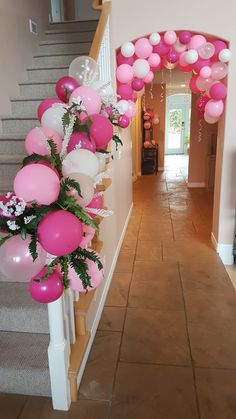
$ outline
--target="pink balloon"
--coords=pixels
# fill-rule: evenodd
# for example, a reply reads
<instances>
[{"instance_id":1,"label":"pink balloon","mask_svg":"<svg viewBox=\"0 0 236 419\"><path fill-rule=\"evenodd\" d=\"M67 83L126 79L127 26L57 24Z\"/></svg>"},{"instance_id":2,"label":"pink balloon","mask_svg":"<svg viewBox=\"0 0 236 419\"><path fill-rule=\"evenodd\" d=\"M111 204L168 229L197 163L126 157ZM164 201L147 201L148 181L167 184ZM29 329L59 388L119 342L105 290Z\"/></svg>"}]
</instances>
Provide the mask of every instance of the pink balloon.
<instances>
[{"instance_id":1,"label":"pink balloon","mask_svg":"<svg viewBox=\"0 0 236 419\"><path fill-rule=\"evenodd\" d=\"M95 230L92 227L85 224L82 224L83 235L82 239L80 243L80 247L83 248L84 248L89 244L90 244L93 239L95 234Z\"/></svg>"},{"instance_id":2,"label":"pink balloon","mask_svg":"<svg viewBox=\"0 0 236 419\"><path fill-rule=\"evenodd\" d=\"M176 51L172 49L171 49L166 56L167 61L170 63L176 63L178 61L179 57L179 53Z\"/></svg>"},{"instance_id":3,"label":"pink balloon","mask_svg":"<svg viewBox=\"0 0 236 419\"><path fill-rule=\"evenodd\" d=\"M179 65L183 67L188 66L187 62L185 60L186 52L182 52L181 54L180 52L179 59Z\"/></svg>"},{"instance_id":4,"label":"pink balloon","mask_svg":"<svg viewBox=\"0 0 236 419\"><path fill-rule=\"evenodd\" d=\"M177 36L175 32L173 31L167 31L166 33L165 31L164 38L164 42L168 45L172 45L176 42L177 38Z\"/></svg>"},{"instance_id":5,"label":"pink balloon","mask_svg":"<svg viewBox=\"0 0 236 419\"><path fill-rule=\"evenodd\" d=\"M198 77L196 76L192 76L191 80L190 78L189 87L190 89L193 93L198 94L200 91L196 84L197 80Z\"/></svg>"},{"instance_id":6,"label":"pink balloon","mask_svg":"<svg viewBox=\"0 0 236 419\"><path fill-rule=\"evenodd\" d=\"M131 85L133 90L137 91L141 91L142 90L144 86L144 82L143 79L135 78L134 78Z\"/></svg>"},{"instance_id":7,"label":"pink balloon","mask_svg":"<svg viewBox=\"0 0 236 419\"><path fill-rule=\"evenodd\" d=\"M219 118L217 117L213 117L209 116L205 111L204 118L204 119L207 123L212 124L214 124L218 122Z\"/></svg>"},{"instance_id":8,"label":"pink balloon","mask_svg":"<svg viewBox=\"0 0 236 419\"><path fill-rule=\"evenodd\" d=\"M135 53L138 58L146 59L147 58L151 55L153 48L148 39L146 38L139 38L135 43Z\"/></svg>"},{"instance_id":9,"label":"pink balloon","mask_svg":"<svg viewBox=\"0 0 236 419\"><path fill-rule=\"evenodd\" d=\"M205 112L208 116L213 118L217 118L221 116L224 110L224 104L222 100L216 101L215 101L211 99L211 100L208 101L205 108Z\"/></svg>"},{"instance_id":10,"label":"pink balloon","mask_svg":"<svg viewBox=\"0 0 236 419\"><path fill-rule=\"evenodd\" d=\"M212 67L212 78L215 80L220 80L227 76L228 71L228 67L227 64L220 62L215 62L214 64L213 62L211 69Z\"/></svg>"},{"instance_id":11,"label":"pink balloon","mask_svg":"<svg viewBox=\"0 0 236 419\"><path fill-rule=\"evenodd\" d=\"M52 139L55 144L57 148L57 152L59 153L61 152L62 144L62 140L59 134L54 130L50 128L42 127L36 127L31 130L27 135L25 141L25 147L28 154L30 155L34 153L42 155L51 155L49 146L47 142L48 139Z\"/></svg>"},{"instance_id":12,"label":"pink balloon","mask_svg":"<svg viewBox=\"0 0 236 419\"><path fill-rule=\"evenodd\" d=\"M189 43L191 39L191 32L187 31L181 31L179 35L179 39L181 43L185 45Z\"/></svg>"},{"instance_id":13,"label":"pink balloon","mask_svg":"<svg viewBox=\"0 0 236 419\"><path fill-rule=\"evenodd\" d=\"M86 263L88 267L88 273L90 277L91 287L88 287L87 291L92 291L92 290L97 288L102 281L104 277L104 269L98 270L98 265L94 262L88 259L86 259ZM73 290L81 292L86 292L86 291L83 287L83 286L82 282L80 278L76 273L73 268L69 268L68 279L69 277L70 282L70 286Z\"/></svg>"},{"instance_id":14,"label":"pink balloon","mask_svg":"<svg viewBox=\"0 0 236 419\"><path fill-rule=\"evenodd\" d=\"M56 83L56 85L55 87L57 96L64 102L67 102L69 98L69 97L74 90L80 86L80 85L77 81L77 80L69 76L63 76L65 77L61 77Z\"/></svg>"},{"instance_id":15,"label":"pink balloon","mask_svg":"<svg viewBox=\"0 0 236 419\"><path fill-rule=\"evenodd\" d=\"M206 79L211 77L212 72L211 67L207 66L203 66L205 67L202 67L200 71L200 75L201 77Z\"/></svg>"},{"instance_id":16,"label":"pink balloon","mask_svg":"<svg viewBox=\"0 0 236 419\"><path fill-rule=\"evenodd\" d=\"M215 51L213 57L210 59L213 61L218 61L218 57L220 52L224 49L227 48L227 44L224 41L220 40L216 40L212 42L215 48Z\"/></svg>"},{"instance_id":17,"label":"pink balloon","mask_svg":"<svg viewBox=\"0 0 236 419\"><path fill-rule=\"evenodd\" d=\"M217 100L224 100L227 95L227 88L224 84L219 82L220 83L216 83L211 86L209 93L212 99Z\"/></svg>"},{"instance_id":18,"label":"pink balloon","mask_svg":"<svg viewBox=\"0 0 236 419\"><path fill-rule=\"evenodd\" d=\"M46 251L51 254L57 256L64 256L69 254L77 249L82 239L82 224L76 216L70 212L63 210L58 210L50 213L43 217L38 226L38 238L39 242Z\"/></svg>"},{"instance_id":19,"label":"pink balloon","mask_svg":"<svg viewBox=\"0 0 236 419\"><path fill-rule=\"evenodd\" d=\"M96 145L93 139L91 138L89 139L86 133L82 132L74 132L71 136L69 140L69 142L67 146L67 154L77 148L75 147L78 146L79 148L86 149L94 153L96 152Z\"/></svg>"},{"instance_id":20,"label":"pink balloon","mask_svg":"<svg viewBox=\"0 0 236 419\"><path fill-rule=\"evenodd\" d=\"M29 292L32 298L36 301L40 303L50 303L57 300L63 294L64 288L61 275L58 269L55 268L52 274L48 276L47 280L42 281L38 281L45 275L46 271L46 267L42 267L44 268L37 274L32 277L29 284Z\"/></svg>"},{"instance_id":21,"label":"pink balloon","mask_svg":"<svg viewBox=\"0 0 236 419\"><path fill-rule=\"evenodd\" d=\"M90 134L95 143L97 148L106 148L108 143L112 139L113 135L113 126L109 119L105 117L106 116L100 114L96 114L91 116L92 123L90 127Z\"/></svg>"},{"instance_id":22,"label":"pink balloon","mask_svg":"<svg viewBox=\"0 0 236 419\"><path fill-rule=\"evenodd\" d=\"M117 93L121 98L122 99L127 100L132 99L133 90L131 86L128 84L120 84L117 89Z\"/></svg>"},{"instance_id":23,"label":"pink balloon","mask_svg":"<svg viewBox=\"0 0 236 419\"><path fill-rule=\"evenodd\" d=\"M43 100L39 105L37 111L37 116L39 121L41 122L42 117L44 112L52 106L53 104L58 103L62 104L65 103L61 100L56 98L50 98Z\"/></svg>"},{"instance_id":24,"label":"pink balloon","mask_svg":"<svg viewBox=\"0 0 236 419\"><path fill-rule=\"evenodd\" d=\"M207 95L204 95L199 97L196 103L197 107L202 114L204 114L205 109L206 105L210 99Z\"/></svg>"},{"instance_id":25,"label":"pink balloon","mask_svg":"<svg viewBox=\"0 0 236 419\"><path fill-rule=\"evenodd\" d=\"M154 77L154 73L151 71L149 71L146 77L143 79L144 83L151 83L153 81Z\"/></svg>"},{"instance_id":26,"label":"pink balloon","mask_svg":"<svg viewBox=\"0 0 236 419\"><path fill-rule=\"evenodd\" d=\"M97 215L89 212L89 208L98 209L102 209L103 207L103 196L99 194L99 193L96 189L95 192L94 196L92 200L87 206L88 214L91 218L95 218L96 216Z\"/></svg>"},{"instance_id":27,"label":"pink balloon","mask_svg":"<svg viewBox=\"0 0 236 419\"><path fill-rule=\"evenodd\" d=\"M128 109L125 113L126 116L130 119L134 118L134 117L136 114L137 109L135 103L133 101L129 100L128 103L129 108Z\"/></svg>"},{"instance_id":28,"label":"pink balloon","mask_svg":"<svg viewBox=\"0 0 236 419\"><path fill-rule=\"evenodd\" d=\"M153 48L153 53L157 53L158 54L162 57L166 55L169 51L170 50L170 46L165 43L163 39L161 39L159 43L160 44L155 45Z\"/></svg>"},{"instance_id":29,"label":"pink balloon","mask_svg":"<svg viewBox=\"0 0 236 419\"><path fill-rule=\"evenodd\" d=\"M118 125L123 128L125 128L129 126L130 122L129 118L125 115L121 115L118 119Z\"/></svg>"},{"instance_id":30,"label":"pink balloon","mask_svg":"<svg viewBox=\"0 0 236 419\"><path fill-rule=\"evenodd\" d=\"M209 89L211 86L213 82L213 79L209 78L207 79L203 78L200 76L198 76L196 81L196 85L197 87L200 91L204 91L209 90Z\"/></svg>"},{"instance_id":31,"label":"pink balloon","mask_svg":"<svg viewBox=\"0 0 236 419\"><path fill-rule=\"evenodd\" d=\"M15 194L19 197L23 198L26 202L35 201L39 204L44 205L49 205L57 200L60 190L60 181L58 177L52 169L44 165L40 164L32 164L24 167L18 172L14 180L14 188Z\"/></svg>"},{"instance_id":32,"label":"pink balloon","mask_svg":"<svg viewBox=\"0 0 236 419\"><path fill-rule=\"evenodd\" d=\"M34 262L29 250L29 246L31 239L30 235L27 235L24 241L19 234L14 236L9 238L0 248L0 269L3 275L4 275L9 279L15 282L19 281L24 282L28 281L30 277L34 275L41 270L45 263L47 255L45 251L39 243L37 243L37 249L38 257Z\"/></svg>"},{"instance_id":33,"label":"pink balloon","mask_svg":"<svg viewBox=\"0 0 236 419\"><path fill-rule=\"evenodd\" d=\"M210 60L205 60L201 58L198 58L198 60L195 64L194 62L193 68L195 72L200 73L200 71L203 67L207 66L210 67L211 65L211 64Z\"/></svg>"},{"instance_id":34,"label":"pink balloon","mask_svg":"<svg viewBox=\"0 0 236 419\"><path fill-rule=\"evenodd\" d=\"M82 103L85 107L88 115L93 115L91 114L99 113L101 109L101 98L97 91L94 89L90 87L85 86L81 86L76 89L73 92L70 97L69 101L69 105L71 106L73 102L73 100L77 100L78 96L81 99Z\"/></svg>"},{"instance_id":35,"label":"pink balloon","mask_svg":"<svg viewBox=\"0 0 236 419\"><path fill-rule=\"evenodd\" d=\"M131 66L132 66L135 60L135 56L129 57L124 57L120 51L117 55L117 63L119 67L122 64L127 64Z\"/></svg>"},{"instance_id":36,"label":"pink balloon","mask_svg":"<svg viewBox=\"0 0 236 419\"><path fill-rule=\"evenodd\" d=\"M161 60L160 55L156 53L153 53L149 56L148 61L149 65L154 68L159 66L158 65L160 64Z\"/></svg>"},{"instance_id":37,"label":"pink balloon","mask_svg":"<svg viewBox=\"0 0 236 419\"><path fill-rule=\"evenodd\" d=\"M183 66L179 64L178 63L178 67L181 72L187 73L192 71L193 67L193 65L191 64Z\"/></svg>"},{"instance_id":38,"label":"pink balloon","mask_svg":"<svg viewBox=\"0 0 236 419\"><path fill-rule=\"evenodd\" d=\"M116 74L117 80L121 83L130 83L134 76L134 72L132 67L130 65L126 64L121 64L121 65L117 67Z\"/></svg>"},{"instance_id":39,"label":"pink balloon","mask_svg":"<svg viewBox=\"0 0 236 419\"><path fill-rule=\"evenodd\" d=\"M190 42L188 44L188 49L191 50L191 49L198 50L199 47L205 43L206 43L206 38L202 35L193 35L191 38Z\"/></svg>"}]
</instances>

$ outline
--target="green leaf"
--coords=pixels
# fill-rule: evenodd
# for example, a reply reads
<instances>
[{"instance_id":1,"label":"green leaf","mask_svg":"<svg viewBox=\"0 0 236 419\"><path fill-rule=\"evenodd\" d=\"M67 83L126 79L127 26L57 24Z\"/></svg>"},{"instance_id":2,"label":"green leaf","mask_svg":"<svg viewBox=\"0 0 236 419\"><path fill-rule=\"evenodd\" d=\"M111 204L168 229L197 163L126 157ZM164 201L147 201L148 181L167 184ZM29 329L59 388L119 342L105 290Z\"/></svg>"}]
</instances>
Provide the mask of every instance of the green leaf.
<instances>
[{"instance_id":1,"label":"green leaf","mask_svg":"<svg viewBox=\"0 0 236 419\"><path fill-rule=\"evenodd\" d=\"M32 234L31 232L31 240L29 246L29 250L31 255L33 259L34 262L36 260L38 256L37 249L37 233L35 230Z\"/></svg>"},{"instance_id":2,"label":"green leaf","mask_svg":"<svg viewBox=\"0 0 236 419\"><path fill-rule=\"evenodd\" d=\"M13 236L12 232L11 234L10 232L8 235L1 238L0 241L0 246L2 246L7 240Z\"/></svg>"},{"instance_id":3,"label":"green leaf","mask_svg":"<svg viewBox=\"0 0 236 419\"><path fill-rule=\"evenodd\" d=\"M119 136L115 134L114 134L112 138L112 139L115 143L116 149L117 152L118 148L119 145L123 146L123 144Z\"/></svg>"},{"instance_id":4,"label":"green leaf","mask_svg":"<svg viewBox=\"0 0 236 419\"><path fill-rule=\"evenodd\" d=\"M24 167L26 165L27 165L32 162L37 163L42 160L46 161L50 162L49 161L48 157L34 153L24 158L22 163Z\"/></svg>"},{"instance_id":5,"label":"green leaf","mask_svg":"<svg viewBox=\"0 0 236 419\"><path fill-rule=\"evenodd\" d=\"M87 249L77 248L73 253L73 255L76 255L83 256L83 257L92 261L98 265L98 269L101 270L103 269L103 265L100 260L96 252L90 250L89 252Z\"/></svg>"},{"instance_id":6,"label":"green leaf","mask_svg":"<svg viewBox=\"0 0 236 419\"><path fill-rule=\"evenodd\" d=\"M21 230L20 231L22 240L26 240L27 231L26 227L21 227Z\"/></svg>"},{"instance_id":7,"label":"green leaf","mask_svg":"<svg viewBox=\"0 0 236 419\"><path fill-rule=\"evenodd\" d=\"M88 267L86 262L85 259L74 257L76 256L72 256L71 259L70 265L75 271L79 277L79 278L82 282L83 287L86 291L88 287L92 287L91 283L91 279L88 273Z\"/></svg>"},{"instance_id":8,"label":"green leaf","mask_svg":"<svg viewBox=\"0 0 236 419\"><path fill-rule=\"evenodd\" d=\"M68 272L69 268L69 257L64 256L66 257L61 257L60 256L59 261L61 268L62 274L63 272L62 278L63 284L66 290L69 286Z\"/></svg>"},{"instance_id":9,"label":"green leaf","mask_svg":"<svg viewBox=\"0 0 236 419\"><path fill-rule=\"evenodd\" d=\"M65 206L66 205L66 201L70 201L67 199L71 197L68 196L68 192L70 192L70 188L74 188L78 193L81 198L82 198L81 191L79 183L75 181L75 180L68 177L62 179L61 184L60 195L59 193L58 201L61 205ZM73 201L75 201L74 199L73 197Z\"/></svg>"},{"instance_id":10,"label":"green leaf","mask_svg":"<svg viewBox=\"0 0 236 419\"><path fill-rule=\"evenodd\" d=\"M51 152L50 158L49 160L53 167L57 167L60 171L61 170L62 162L60 156L57 151L57 146L53 140L53 138L51 137L47 139L48 144L50 148L50 154Z\"/></svg>"}]
</instances>

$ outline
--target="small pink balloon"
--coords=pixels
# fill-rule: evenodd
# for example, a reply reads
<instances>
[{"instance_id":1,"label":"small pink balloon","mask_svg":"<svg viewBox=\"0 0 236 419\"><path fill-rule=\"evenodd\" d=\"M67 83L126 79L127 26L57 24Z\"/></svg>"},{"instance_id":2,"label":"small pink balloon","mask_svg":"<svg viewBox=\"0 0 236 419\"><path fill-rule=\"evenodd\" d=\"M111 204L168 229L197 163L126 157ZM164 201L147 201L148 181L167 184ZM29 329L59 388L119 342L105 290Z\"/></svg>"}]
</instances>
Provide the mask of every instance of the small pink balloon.
<instances>
[{"instance_id":1,"label":"small pink balloon","mask_svg":"<svg viewBox=\"0 0 236 419\"><path fill-rule=\"evenodd\" d=\"M219 82L212 85L209 91L209 93L212 99L217 100L224 100L227 95L227 88L224 83Z\"/></svg>"},{"instance_id":2,"label":"small pink balloon","mask_svg":"<svg viewBox=\"0 0 236 419\"><path fill-rule=\"evenodd\" d=\"M144 128L145 130L149 130L150 129L152 125L150 121L145 121L144 124Z\"/></svg>"},{"instance_id":3,"label":"small pink balloon","mask_svg":"<svg viewBox=\"0 0 236 419\"><path fill-rule=\"evenodd\" d=\"M151 83L153 81L154 77L154 73L150 70L145 78L143 79L144 83Z\"/></svg>"},{"instance_id":4,"label":"small pink balloon","mask_svg":"<svg viewBox=\"0 0 236 419\"><path fill-rule=\"evenodd\" d=\"M141 91L142 90L144 86L144 82L143 79L135 78L134 78L131 85L133 90L137 91Z\"/></svg>"},{"instance_id":5,"label":"small pink balloon","mask_svg":"<svg viewBox=\"0 0 236 419\"><path fill-rule=\"evenodd\" d=\"M179 57L179 53L173 49L171 49L166 56L167 61L170 63L176 63L178 61Z\"/></svg>"},{"instance_id":6,"label":"small pink balloon","mask_svg":"<svg viewBox=\"0 0 236 419\"><path fill-rule=\"evenodd\" d=\"M129 105L127 112L126 110L125 114L129 119L135 118L134 117L136 114L137 109L135 103L133 101L129 100L128 103L128 107Z\"/></svg>"},{"instance_id":7,"label":"small pink balloon","mask_svg":"<svg viewBox=\"0 0 236 419\"><path fill-rule=\"evenodd\" d=\"M39 121L41 122L42 117L44 112L51 107L52 107L53 104L58 103L62 104L65 103L61 100L56 98L46 98L48 99L44 99L39 105L37 109L37 116Z\"/></svg>"},{"instance_id":8,"label":"small pink balloon","mask_svg":"<svg viewBox=\"0 0 236 419\"><path fill-rule=\"evenodd\" d=\"M121 64L121 65L117 67L116 74L117 80L121 83L130 83L134 76L134 72L132 67L130 65L126 64Z\"/></svg>"},{"instance_id":9,"label":"small pink balloon","mask_svg":"<svg viewBox=\"0 0 236 419\"><path fill-rule=\"evenodd\" d=\"M165 31L164 38L164 42L168 45L172 45L176 42L177 38L177 36L175 32L173 31L167 31L166 33Z\"/></svg>"},{"instance_id":10,"label":"small pink balloon","mask_svg":"<svg viewBox=\"0 0 236 419\"><path fill-rule=\"evenodd\" d=\"M180 52L179 59L179 65L183 67L188 66L187 62L185 60L186 52L182 52L181 54Z\"/></svg>"},{"instance_id":11,"label":"small pink balloon","mask_svg":"<svg viewBox=\"0 0 236 419\"><path fill-rule=\"evenodd\" d=\"M90 117L92 121L92 123L90 127L90 134L95 143L97 148L102 148L102 149L106 148L113 135L113 126L110 120L103 115L99 114L95 114Z\"/></svg>"},{"instance_id":12,"label":"small pink balloon","mask_svg":"<svg viewBox=\"0 0 236 419\"><path fill-rule=\"evenodd\" d=\"M56 91L57 96L64 102L67 102L70 96L76 88L77 88L81 85L77 82L77 80L72 77L68 76L63 76L65 77L61 77L56 83L55 89Z\"/></svg>"},{"instance_id":13,"label":"small pink balloon","mask_svg":"<svg viewBox=\"0 0 236 419\"><path fill-rule=\"evenodd\" d=\"M46 280L40 281L41 278L45 275L46 271L46 266L40 272L31 278L29 285L29 292L32 298L36 301L40 303L50 303L56 300L62 296L64 288L61 275L58 269L55 268L52 274L50 274Z\"/></svg>"},{"instance_id":14,"label":"small pink balloon","mask_svg":"<svg viewBox=\"0 0 236 419\"><path fill-rule=\"evenodd\" d=\"M93 239L95 234L95 230L90 226L87 225L83 223L82 225L83 235L82 239L80 243L80 247L83 248L87 247L87 245L89 245Z\"/></svg>"},{"instance_id":15,"label":"small pink balloon","mask_svg":"<svg viewBox=\"0 0 236 419\"><path fill-rule=\"evenodd\" d=\"M190 42L188 44L188 49L190 50L192 49L197 51L205 42L206 44L206 39L203 35L199 35L193 35L191 38Z\"/></svg>"},{"instance_id":16,"label":"small pink balloon","mask_svg":"<svg viewBox=\"0 0 236 419\"><path fill-rule=\"evenodd\" d=\"M102 209L104 204L103 203L103 196L99 194L99 193L96 189L95 192L94 196L92 200L87 206L88 214L91 218L95 218L96 216L97 215L89 212L89 208L98 209Z\"/></svg>"},{"instance_id":17,"label":"small pink balloon","mask_svg":"<svg viewBox=\"0 0 236 419\"><path fill-rule=\"evenodd\" d=\"M130 122L129 118L125 115L121 115L118 119L118 124L121 128L125 128L129 126Z\"/></svg>"},{"instance_id":18,"label":"small pink balloon","mask_svg":"<svg viewBox=\"0 0 236 419\"><path fill-rule=\"evenodd\" d=\"M211 69L212 67L212 78L215 80L220 80L227 76L228 71L228 67L227 64L220 62L215 62L214 64L213 62Z\"/></svg>"},{"instance_id":19,"label":"small pink balloon","mask_svg":"<svg viewBox=\"0 0 236 419\"><path fill-rule=\"evenodd\" d=\"M211 61L216 62L214 61L218 61L218 57L220 52L224 49L228 47L227 46L226 42L225 42L221 40L216 40L212 42L215 48L214 54L212 58L211 57Z\"/></svg>"},{"instance_id":20,"label":"small pink balloon","mask_svg":"<svg viewBox=\"0 0 236 419\"><path fill-rule=\"evenodd\" d=\"M179 35L179 39L181 43L185 45L189 43L191 39L191 32L187 31L181 31Z\"/></svg>"},{"instance_id":21,"label":"small pink balloon","mask_svg":"<svg viewBox=\"0 0 236 419\"><path fill-rule=\"evenodd\" d=\"M211 67L207 66L205 66L201 68L200 73L199 73L201 77L206 79L211 77L212 72Z\"/></svg>"},{"instance_id":22,"label":"small pink balloon","mask_svg":"<svg viewBox=\"0 0 236 419\"><path fill-rule=\"evenodd\" d=\"M129 57L124 57L120 51L117 55L117 63L119 67L122 64L127 64L131 66L132 66L135 60L135 56Z\"/></svg>"},{"instance_id":23,"label":"small pink balloon","mask_svg":"<svg viewBox=\"0 0 236 419\"><path fill-rule=\"evenodd\" d=\"M65 210L58 210L50 213L43 217L38 226L38 238L39 242L46 251L51 254L57 256L63 256L67 255L77 249L82 239L82 224L76 216L70 212Z\"/></svg>"},{"instance_id":24,"label":"small pink balloon","mask_svg":"<svg viewBox=\"0 0 236 419\"><path fill-rule=\"evenodd\" d=\"M205 112L204 116L204 120L208 123L210 124L214 124L218 122L219 118L220 117L212 117Z\"/></svg>"},{"instance_id":25,"label":"small pink balloon","mask_svg":"<svg viewBox=\"0 0 236 419\"><path fill-rule=\"evenodd\" d=\"M101 108L101 98L99 94L96 90L91 87L85 86L81 86L76 89L73 92L70 97L69 102L70 107L73 103L73 101L76 101L79 97L82 102L82 105L84 105L86 109L87 114L90 115L95 114L100 112Z\"/></svg>"},{"instance_id":26,"label":"small pink balloon","mask_svg":"<svg viewBox=\"0 0 236 419\"><path fill-rule=\"evenodd\" d=\"M23 198L26 202L35 201L39 204L44 205L49 205L57 200L60 190L60 181L58 177L52 169L44 165L38 163L25 166L18 172L14 180L14 188L15 194L19 197Z\"/></svg>"},{"instance_id":27,"label":"small pink balloon","mask_svg":"<svg viewBox=\"0 0 236 419\"><path fill-rule=\"evenodd\" d=\"M159 65L161 61L160 55L156 53L153 53L149 56L148 61L149 65L154 68L159 66Z\"/></svg>"},{"instance_id":28,"label":"small pink balloon","mask_svg":"<svg viewBox=\"0 0 236 419\"><path fill-rule=\"evenodd\" d=\"M193 68L196 73L200 73L200 71L203 67L207 66L210 67L211 65L211 64L210 60L205 60L201 58L198 58L198 60L195 64L194 62Z\"/></svg>"},{"instance_id":29,"label":"small pink balloon","mask_svg":"<svg viewBox=\"0 0 236 419\"><path fill-rule=\"evenodd\" d=\"M213 82L213 79L211 78L206 79L201 77L202 76L198 76L196 81L196 85L200 91L205 91L209 90Z\"/></svg>"},{"instance_id":30,"label":"small pink balloon","mask_svg":"<svg viewBox=\"0 0 236 419\"><path fill-rule=\"evenodd\" d=\"M67 146L67 153L71 152L72 151L78 147L79 148L86 149L94 153L96 152L96 145L93 139L91 138L89 139L85 132L76 132L72 134L69 140L69 142Z\"/></svg>"},{"instance_id":31,"label":"small pink balloon","mask_svg":"<svg viewBox=\"0 0 236 419\"><path fill-rule=\"evenodd\" d=\"M162 37L158 45L155 45L153 48L153 53L157 53L158 54L162 57L166 55L169 51L170 50L170 46L165 43Z\"/></svg>"},{"instance_id":32,"label":"small pink balloon","mask_svg":"<svg viewBox=\"0 0 236 419\"><path fill-rule=\"evenodd\" d=\"M122 99L127 100L132 99L133 90L131 86L128 84L120 84L117 89L117 93L121 98Z\"/></svg>"},{"instance_id":33,"label":"small pink balloon","mask_svg":"<svg viewBox=\"0 0 236 419\"><path fill-rule=\"evenodd\" d=\"M45 156L45 155L49 155L51 154L49 146L47 142L48 139L52 139L57 149L57 153L61 153L62 144L62 140L60 135L54 130L50 128L42 127L36 127L31 130L27 135L25 141L25 147L28 154L30 155L34 153L39 154Z\"/></svg>"},{"instance_id":34,"label":"small pink balloon","mask_svg":"<svg viewBox=\"0 0 236 419\"><path fill-rule=\"evenodd\" d=\"M146 38L139 38L135 43L135 53L138 58L146 59L147 58L151 55L153 48L148 39Z\"/></svg>"},{"instance_id":35,"label":"small pink balloon","mask_svg":"<svg viewBox=\"0 0 236 419\"><path fill-rule=\"evenodd\" d=\"M192 76L191 80L190 78L189 87L190 89L193 93L198 94L200 91L196 84L197 80L198 77L196 76Z\"/></svg>"},{"instance_id":36,"label":"small pink balloon","mask_svg":"<svg viewBox=\"0 0 236 419\"><path fill-rule=\"evenodd\" d=\"M216 101L211 99L211 100L208 101L205 108L205 113L209 116L213 118L217 118L221 116L224 110L224 104L222 100Z\"/></svg>"},{"instance_id":37,"label":"small pink balloon","mask_svg":"<svg viewBox=\"0 0 236 419\"><path fill-rule=\"evenodd\" d=\"M86 259L86 263L88 267L88 273L90 277L91 287L88 287L87 291L89 291L91 291L99 286L102 281L104 277L104 269L98 270L98 265L94 262L88 259ZM80 278L76 273L73 268L69 268L68 277L70 281L70 286L72 290L78 291L82 293L86 291L83 287L83 286L82 282Z\"/></svg>"}]
</instances>

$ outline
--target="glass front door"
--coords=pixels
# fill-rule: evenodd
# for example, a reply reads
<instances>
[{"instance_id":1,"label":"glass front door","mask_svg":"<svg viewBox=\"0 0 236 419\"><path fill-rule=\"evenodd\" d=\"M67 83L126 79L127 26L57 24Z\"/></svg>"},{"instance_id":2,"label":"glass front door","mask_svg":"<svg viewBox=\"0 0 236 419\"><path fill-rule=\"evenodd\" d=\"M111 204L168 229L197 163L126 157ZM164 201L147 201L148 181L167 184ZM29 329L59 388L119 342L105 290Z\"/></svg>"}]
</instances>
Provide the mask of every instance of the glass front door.
<instances>
[{"instance_id":1,"label":"glass front door","mask_svg":"<svg viewBox=\"0 0 236 419\"><path fill-rule=\"evenodd\" d=\"M186 100L186 96L188 99L188 95L177 94L172 96L168 97L167 101L166 116L166 122L165 145L165 154L184 154L184 144L189 133L190 125L190 114L191 110L189 100Z\"/></svg>"}]
</instances>

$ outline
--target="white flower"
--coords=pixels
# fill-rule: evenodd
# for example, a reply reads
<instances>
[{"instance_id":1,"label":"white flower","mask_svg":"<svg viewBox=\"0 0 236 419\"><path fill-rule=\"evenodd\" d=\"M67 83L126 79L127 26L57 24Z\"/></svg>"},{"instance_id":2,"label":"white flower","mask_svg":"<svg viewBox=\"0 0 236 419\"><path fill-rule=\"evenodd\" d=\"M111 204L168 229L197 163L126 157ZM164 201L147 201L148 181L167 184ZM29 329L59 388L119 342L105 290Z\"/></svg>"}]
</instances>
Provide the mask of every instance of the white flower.
<instances>
[{"instance_id":1,"label":"white flower","mask_svg":"<svg viewBox=\"0 0 236 419\"><path fill-rule=\"evenodd\" d=\"M8 219L7 224L10 230L15 231L15 230L19 230L20 228L16 223L16 221L14 220L9 220Z\"/></svg>"},{"instance_id":2,"label":"white flower","mask_svg":"<svg viewBox=\"0 0 236 419\"><path fill-rule=\"evenodd\" d=\"M31 215L31 216L24 217L24 223L27 224L31 222L32 220L36 218L36 216L35 215Z\"/></svg>"}]
</instances>

